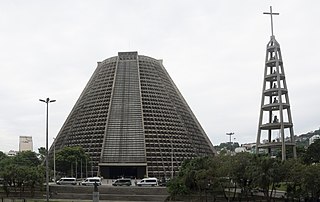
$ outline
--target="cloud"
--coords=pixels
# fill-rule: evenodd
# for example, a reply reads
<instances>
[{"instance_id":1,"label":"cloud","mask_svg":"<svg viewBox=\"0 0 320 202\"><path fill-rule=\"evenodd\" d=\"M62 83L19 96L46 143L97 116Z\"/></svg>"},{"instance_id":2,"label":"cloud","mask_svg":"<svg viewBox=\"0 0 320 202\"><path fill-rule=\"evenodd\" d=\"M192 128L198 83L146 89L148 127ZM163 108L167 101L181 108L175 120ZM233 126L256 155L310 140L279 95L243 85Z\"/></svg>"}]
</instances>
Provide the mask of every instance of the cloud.
<instances>
[{"instance_id":1,"label":"cloud","mask_svg":"<svg viewBox=\"0 0 320 202\"><path fill-rule=\"evenodd\" d=\"M215 2L207 0L200 1L184 0L171 1L167 0L161 1L131 0L119 1L110 0L106 1L56 1L52 2L35 0L27 2L16 0L0 2L0 86L1 103L0 108L0 150L5 151L12 149L17 150L19 135L33 135L35 150L45 143L45 105L37 99L49 97L58 101L50 106L50 142L60 129L94 70L97 62L116 55L120 51L137 51L141 54L164 60L164 65L214 144L227 141L226 132L235 132L235 139L240 142L255 142L263 77L265 50L270 34L270 18L261 14L268 10L271 2L275 11L281 14L274 19L276 37L281 46L285 68L296 133L308 132L319 128L319 109L317 105L320 101L320 97L316 94L320 85L319 53L318 49L320 30L318 25L319 13L317 9L320 3L315 0L304 2L295 0L273 1L221 1Z\"/></svg>"}]
</instances>

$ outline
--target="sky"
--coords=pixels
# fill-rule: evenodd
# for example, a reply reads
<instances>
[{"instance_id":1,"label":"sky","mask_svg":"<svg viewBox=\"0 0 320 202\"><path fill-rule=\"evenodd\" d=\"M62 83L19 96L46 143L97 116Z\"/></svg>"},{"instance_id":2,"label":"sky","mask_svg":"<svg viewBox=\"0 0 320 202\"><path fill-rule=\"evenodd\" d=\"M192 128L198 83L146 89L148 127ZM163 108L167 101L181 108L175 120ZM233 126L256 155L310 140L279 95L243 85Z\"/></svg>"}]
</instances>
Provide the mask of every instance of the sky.
<instances>
[{"instance_id":1,"label":"sky","mask_svg":"<svg viewBox=\"0 0 320 202\"><path fill-rule=\"evenodd\" d=\"M281 47L295 132L297 136L320 128L320 96L319 92L320 82L320 53L319 49L320 23L320 0L283 0L279 1L265 0L135 0L57 0L53 1L33 0L0 0L0 151L19 150L19 136L33 136L34 151L45 144L45 130L46 104L39 101L48 97L57 101L49 105L49 145L53 141L99 62L114 56L123 51L136 51L140 54L163 60L163 64L182 94L213 144L217 145L230 139L225 133L234 132L233 140L242 143L255 142L258 126L263 79L266 46L271 37L270 15L262 15L273 6L273 12L279 12L280 16L274 16L274 34Z\"/></svg>"}]
</instances>

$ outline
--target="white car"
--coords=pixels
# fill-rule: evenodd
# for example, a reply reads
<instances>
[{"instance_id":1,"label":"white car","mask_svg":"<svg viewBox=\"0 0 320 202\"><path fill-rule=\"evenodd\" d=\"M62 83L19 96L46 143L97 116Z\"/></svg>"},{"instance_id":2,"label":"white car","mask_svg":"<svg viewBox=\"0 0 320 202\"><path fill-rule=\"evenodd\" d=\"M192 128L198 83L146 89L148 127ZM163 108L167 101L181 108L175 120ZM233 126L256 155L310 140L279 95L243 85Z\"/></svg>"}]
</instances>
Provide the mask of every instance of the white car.
<instances>
[{"instance_id":1,"label":"white car","mask_svg":"<svg viewBox=\"0 0 320 202\"><path fill-rule=\"evenodd\" d=\"M158 186L158 182L157 178L145 178L143 179L137 183L137 186Z\"/></svg>"},{"instance_id":2,"label":"white car","mask_svg":"<svg viewBox=\"0 0 320 202\"><path fill-rule=\"evenodd\" d=\"M101 182L101 178L99 177L88 177L90 178L86 178L85 180L81 182L81 185L86 186L92 186L96 183L99 187L102 183Z\"/></svg>"},{"instance_id":3,"label":"white car","mask_svg":"<svg viewBox=\"0 0 320 202\"><path fill-rule=\"evenodd\" d=\"M56 182L56 184L61 185L75 185L77 184L76 179L77 178L68 177L64 177L62 178Z\"/></svg>"}]
</instances>

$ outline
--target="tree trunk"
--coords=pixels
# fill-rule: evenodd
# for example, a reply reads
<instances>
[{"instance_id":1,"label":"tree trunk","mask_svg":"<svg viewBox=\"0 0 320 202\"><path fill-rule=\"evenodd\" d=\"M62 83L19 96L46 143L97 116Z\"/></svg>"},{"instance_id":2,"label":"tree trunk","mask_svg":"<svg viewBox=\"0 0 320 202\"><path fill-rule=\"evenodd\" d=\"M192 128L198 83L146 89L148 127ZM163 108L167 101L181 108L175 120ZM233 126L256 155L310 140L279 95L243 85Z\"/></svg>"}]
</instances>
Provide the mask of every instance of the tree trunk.
<instances>
[{"instance_id":1,"label":"tree trunk","mask_svg":"<svg viewBox=\"0 0 320 202\"><path fill-rule=\"evenodd\" d=\"M71 163L71 170L70 177L73 177L73 163Z\"/></svg>"}]
</instances>

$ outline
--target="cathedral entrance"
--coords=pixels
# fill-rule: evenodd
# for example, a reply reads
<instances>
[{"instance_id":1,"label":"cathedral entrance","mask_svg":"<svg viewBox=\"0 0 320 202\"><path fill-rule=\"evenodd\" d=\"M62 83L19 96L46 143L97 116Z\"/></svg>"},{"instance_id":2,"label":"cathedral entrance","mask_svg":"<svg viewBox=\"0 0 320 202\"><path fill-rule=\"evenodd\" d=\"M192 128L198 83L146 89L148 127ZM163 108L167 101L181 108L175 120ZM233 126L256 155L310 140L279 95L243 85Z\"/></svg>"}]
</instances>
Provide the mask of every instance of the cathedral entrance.
<instances>
[{"instance_id":1,"label":"cathedral entrance","mask_svg":"<svg viewBox=\"0 0 320 202\"><path fill-rule=\"evenodd\" d=\"M104 177L106 179L112 179L125 178L129 178L133 179L135 178L142 179L146 174L146 166L106 166L100 165L100 175Z\"/></svg>"}]
</instances>

